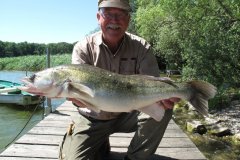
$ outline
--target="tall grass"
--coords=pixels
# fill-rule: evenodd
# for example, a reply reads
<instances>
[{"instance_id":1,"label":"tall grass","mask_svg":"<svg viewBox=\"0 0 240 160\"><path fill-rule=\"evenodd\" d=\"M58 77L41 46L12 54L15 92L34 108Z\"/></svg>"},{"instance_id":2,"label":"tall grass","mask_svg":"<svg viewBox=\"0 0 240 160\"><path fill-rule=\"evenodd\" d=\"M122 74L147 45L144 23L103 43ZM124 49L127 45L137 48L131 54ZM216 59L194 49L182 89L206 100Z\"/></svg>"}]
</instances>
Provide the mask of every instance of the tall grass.
<instances>
[{"instance_id":1,"label":"tall grass","mask_svg":"<svg viewBox=\"0 0 240 160\"><path fill-rule=\"evenodd\" d=\"M29 56L14 57L8 58L0 58L0 70L7 70L26 71L38 71L43 69L46 68L46 55L40 55L42 56L35 55L33 56L31 55ZM71 54L58 54L56 55L51 55L50 60L50 64L52 67L64 64L70 64L71 62Z\"/></svg>"}]
</instances>

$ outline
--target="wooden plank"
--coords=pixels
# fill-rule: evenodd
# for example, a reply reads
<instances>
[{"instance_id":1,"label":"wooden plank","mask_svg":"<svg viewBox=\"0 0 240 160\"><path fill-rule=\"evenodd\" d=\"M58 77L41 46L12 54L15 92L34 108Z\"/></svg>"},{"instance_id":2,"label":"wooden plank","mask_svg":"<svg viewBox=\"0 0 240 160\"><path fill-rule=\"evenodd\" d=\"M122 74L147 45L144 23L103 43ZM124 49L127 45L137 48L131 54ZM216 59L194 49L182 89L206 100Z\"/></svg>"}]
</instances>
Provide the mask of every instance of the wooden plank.
<instances>
[{"instance_id":1,"label":"wooden plank","mask_svg":"<svg viewBox=\"0 0 240 160\"><path fill-rule=\"evenodd\" d=\"M162 148L156 149L158 150L154 153L157 155L159 155L173 158L178 159L189 159L187 160L192 159L190 160L199 159L206 159L200 151L199 153L199 150L195 147L193 148Z\"/></svg>"},{"instance_id":2,"label":"wooden plank","mask_svg":"<svg viewBox=\"0 0 240 160\"><path fill-rule=\"evenodd\" d=\"M69 103L66 104L68 105L62 105L57 108L58 111L65 111L78 112L77 107L76 107Z\"/></svg>"},{"instance_id":3,"label":"wooden plank","mask_svg":"<svg viewBox=\"0 0 240 160\"><path fill-rule=\"evenodd\" d=\"M65 128L69 126L69 124L73 121L68 120L70 121L63 121L53 120L47 121L49 120L45 120L40 122L34 127L58 127L56 128L60 127L64 127Z\"/></svg>"},{"instance_id":4,"label":"wooden plank","mask_svg":"<svg viewBox=\"0 0 240 160\"><path fill-rule=\"evenodd\" d=\"M13 147L8 148L0 157L12 156L15 157L23 157L42 158L57 158L58 152L58 147L56 146L42 145L27 145L19 144L15 144L11 146ZM160 148L156 151L155 156L158 157L157 155L159 155L170 158L181 159L186 159L184 160L191 159L193 160L198 159L205 159L203 155L201 154L197 148L174 148L170 147L172 148ZM123 148L113 147L112 146L111 151L116 152L125 153L127 152L127 148Z\"/></svg>"},{"instance_id":5,"label":"wooden plank","mask_svg":"<svg viewBox=\"0 0 240 160\"><path fill-rule=\"evenodd\" d=\"M31 129L28 133L31 134L46 135L50 134L48 135L62 135L62 136L66 133L67 129L68 128L60 127L35 127ZM164 137L187 137L187 135L180 130L166 130L165 135L164 133ZM134 133L130 133L130 135L132 136L131 134L135 134ZM116 133L115 135L117 135Z\"/></svg>"},{"instance_id":6,"label":"wooden plank","mask_svg":"<svg viewBox=\"0 0 240 160\"><path fill-rule=\"evenodd\" d=\"M62 140L63 137L62 136L52 135L32 135L28 134L28 135L21 137L18 141L17 139L16 144L30 144L49 145L54 145L58 146ZM184 138L163 138L162 141L159 146L160 148L163 147L167 147L169 148L173 146L174 143L174 147L183 148L192 148L196 146L186 137ZM132 138L133 137L112 137L111 135L110 140L110 145L113 147L128 147Z\"/></svg>"},{"instance_id":7,"label":"wooden plank","mask_svg":"<svg viewBox=\"0 0 240 160\"><path fill-rule=\"evenodd\" d=\"M192 148L196 146L187 138L163 138L162 141L158 147L159 148L169 148L173 147L182 148ZM110 137L110 145L113 147L123 147L127 148L129 146L130 142L133 139L131 138L122 138L124 137L120 138Z\"/></svg>"},{"instance_id":8,"label":"wooden plank","mask_svg":"<svg viewBox=\"0 0 240 160\"><path fill-rule=\"evenodd\" d=\"M183 132L180 130L172 130L168 129L170 130L167 129L165 132L165 133L163 137L165 138L169 137L170 139L170 137L181 138L187 137L187 135ZM115 133L110 136L114 137L133 137L134 133L134 132L130 133Z\"/></svg>"},{"instance_id":9,"label":"wooden plank","mask_svg":"<svg viewBox=\"0 0 240 160\"><path fill-rule=\"evenodd\" d=\"M57 158L58 154L58 146L44 145L31 145L17 144L13 144L13 145L5 150L0 156L0 158L3 157L23 157L40 158L48 158L52 159Z\"/></svg>"},{"instance_id":10,"label":"wooden plank","mask_svg":"<svg viewBox=\"0 0 240 160\"><path fill-rule=\"evenodd\" d=\"M43 119L46 120L51 120L64 121L72 121L72 118L68 115L69 116L64 116L56 114L51 114L49 115Z\"/></svg>"},{"instance_id":11,"label":"wooden plank","mask_svg":"<svg viewBox=\"0 0 240 160\"><path fill-rule=\"evenodd\" d=\"M28 133L29 134L35 134L42 135L40 134L47 135L60 135L62 136L66 133L67 129L68 128L58 127L59 128L55 127L35 127L31 129Z\"/></svg>"},{"instance_id":12,"label":"wooden plank","mask_svg":"<svg viewBox=\"0 0 240 160\"><path fill-rule=\"evenodd\" d=\"M38 123L35 127L57 127L57 128L61 127L65 128L69 126L70 122L71 124L72 122L71 120L67 121L53 120L46 120L46 119ZM168 125L167 129L170 130L179 130L179 127L174 123L172 123Z\"/></svg>"},{"instance_id":13,"label":"wooden plank","mask_svg":"<svg viewBox=\"0 0 240 160\"><path fill-rule=\"evenodd\" d=\"M149 160L161 160L166 159L171 160L175 159L178 160L206 160L206 159L200 151L196 148L158 148L154 155L155 156L150 157ZM127 148L119 148L115 147L117 148L111 148L112 153L113 152L122 153L120 157L122 157L126 154L127 150Z\"/></svg>"},{"instance_id":14,"label":"wooden plank","mask_svg":"<svg viewBox=\"0 0 240 160\"><path fill-rule=\"evenodd\" d=\"M15 144L27 144L32 145L30 144L46 145L52 145L59 146L59 145L63 138L63 136L55 135L35 135L27 134L16 141Z\"/></svg>"}]
</instances>

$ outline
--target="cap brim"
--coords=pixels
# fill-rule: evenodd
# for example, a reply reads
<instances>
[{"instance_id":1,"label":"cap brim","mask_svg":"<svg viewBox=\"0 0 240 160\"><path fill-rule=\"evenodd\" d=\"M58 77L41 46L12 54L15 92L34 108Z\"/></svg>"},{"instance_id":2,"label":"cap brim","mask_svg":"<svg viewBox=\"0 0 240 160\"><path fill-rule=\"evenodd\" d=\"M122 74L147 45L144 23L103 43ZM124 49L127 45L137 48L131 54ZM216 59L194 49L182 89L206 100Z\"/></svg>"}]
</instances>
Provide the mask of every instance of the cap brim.
<instances>
[{"instance_id":1,"label":"cap brim","mask_svg":"<svg viewBox=\"0 0 240 160\"><path fill-rule=\"evenodd\" d=\"M100 8L109 7L118 8L123 9L129 11L131 11L131 7L127 4L125 4L121 2L110 2L104 1L100 3L98 7Z\"/></svg>"}]
</instances>

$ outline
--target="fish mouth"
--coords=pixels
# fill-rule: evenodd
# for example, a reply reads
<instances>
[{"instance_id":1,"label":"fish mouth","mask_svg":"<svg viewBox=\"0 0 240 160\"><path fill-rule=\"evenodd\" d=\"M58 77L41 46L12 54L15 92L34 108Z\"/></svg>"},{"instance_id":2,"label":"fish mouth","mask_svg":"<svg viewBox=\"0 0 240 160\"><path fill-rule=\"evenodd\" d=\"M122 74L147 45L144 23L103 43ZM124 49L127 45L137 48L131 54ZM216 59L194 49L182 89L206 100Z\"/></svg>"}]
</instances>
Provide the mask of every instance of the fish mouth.
<instances>
[{"instance_id":1,"label":"fish mouth","mask_svg":"<svg viewBox=\"0 0 240 160\"><path fill-rule=\"evenodd\" d=\"M33 85L33 84L30 79L29 77L25 77L21 80L24 84L25 85L30 85L28 86L32 85Z\"/></svg>"},{"instance_id":2,"label":"fish mouth","mask_svg":"<svg viewBox=\"0 0 240 160\"><path fill-rule=\"evenodd\" d=\"M35 88L27 86L18 86L17 88L20 90L33 94L42 96L45 94L42 92L40 92Z\"/></svg>"},{"instance_id":3,"label":"fish mouth","mask_svg":"<svg viewBox=\"0 0 240 160\"><path fill-rule=\"evenodd\" d=\"M26 77L21 80L22 81L24 85L22 86L20 86L16 87L20 90L33 94L42 96L43 94L44 96L43 92L41 92L34 86L29 77Z\"/></svg>"}]
</instances>

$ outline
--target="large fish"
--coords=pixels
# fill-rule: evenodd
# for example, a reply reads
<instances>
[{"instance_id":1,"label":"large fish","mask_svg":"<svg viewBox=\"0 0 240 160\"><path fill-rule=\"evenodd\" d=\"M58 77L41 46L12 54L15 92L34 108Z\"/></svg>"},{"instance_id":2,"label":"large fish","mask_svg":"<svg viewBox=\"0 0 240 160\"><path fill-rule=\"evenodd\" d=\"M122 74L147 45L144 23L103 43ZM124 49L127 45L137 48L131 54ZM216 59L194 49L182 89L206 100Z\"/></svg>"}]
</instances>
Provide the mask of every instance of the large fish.
<instances>
[{"instance_id":1,"label":"large fish","mask_svg":"<svg viewBox=\"0 0 240 160\"><path fill-rule=\"evenodd\" d=\"M84 64L82 65L75 65L64 65L51 68L38 72L30 77L27 77L23 79L25 86L19 87L19 89L39 95L42 95L51 98L59 97L74 98L79 100L87 106L95 111L99 111L101 110L111 112L129 112L133 110L138 110L144 112L160 122L164 109L154 104L163 99L167 99L173 97L178 97L187 100L203 115L208 115L208 99L213 98L216 93L216 89L212 84L201 81L191 81L183 83L174 83L167 79L143 75L123 75L111 72L89 65Z\"/></svg>"}]
</instances>

